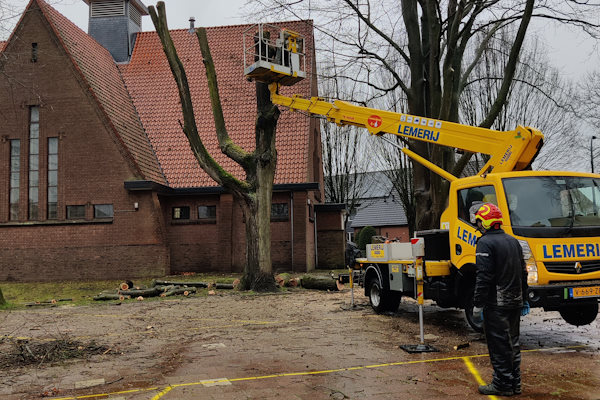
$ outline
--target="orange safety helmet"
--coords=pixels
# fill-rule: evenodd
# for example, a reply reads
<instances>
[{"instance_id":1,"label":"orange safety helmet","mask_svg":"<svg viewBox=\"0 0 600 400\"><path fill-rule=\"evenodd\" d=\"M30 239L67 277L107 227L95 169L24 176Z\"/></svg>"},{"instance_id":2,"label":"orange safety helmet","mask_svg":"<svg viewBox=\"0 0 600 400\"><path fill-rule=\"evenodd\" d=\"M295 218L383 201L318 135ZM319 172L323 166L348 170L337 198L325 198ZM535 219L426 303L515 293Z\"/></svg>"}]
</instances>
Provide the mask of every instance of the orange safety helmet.
<instances>
[{"instance_id":1,"label":"orange safety helmet","mask_svg":"<svg viewBox=\"0 0 600 400\"><path fill-rule=\"evenodd\" d=\"M492 228L499 229L503 222L503 218L502 213L499 208L495 205L491 203L485 203L477 211L475 216L476 220L480 220L484 228L488 230Z\"/></svg>"}]
</instances>

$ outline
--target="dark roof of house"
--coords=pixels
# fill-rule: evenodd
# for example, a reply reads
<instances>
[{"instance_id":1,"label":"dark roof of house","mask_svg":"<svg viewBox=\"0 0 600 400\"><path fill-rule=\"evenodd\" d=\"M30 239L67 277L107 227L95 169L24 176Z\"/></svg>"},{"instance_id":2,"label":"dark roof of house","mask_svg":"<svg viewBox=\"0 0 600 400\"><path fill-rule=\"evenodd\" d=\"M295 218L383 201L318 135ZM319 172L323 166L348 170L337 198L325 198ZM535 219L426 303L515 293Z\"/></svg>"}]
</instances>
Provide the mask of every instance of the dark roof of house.
<instances>
[{"instance_id":1,"label":"dark roof of house","mask_svg":"<svg viewBox=\"0 0 600 400\"><path fill-rule=\"evenodd\" d=\"M381 198L389 196L393 188L392 183L383 170L350 175L344 179L348 179L348 185L357 200L364 199ZM333 185L337 188L339 186L338 182L343 177L336 175L331 177L334 181ZM331 201L333 196L330 195L328 185L325 186L325 191L328 201Z\"/></svg>"},{"instance_id":2,"label":"dark roof of house","mask_svg":"<svg viewBox=\"0 0 600 400\"><path fill-rule=\"evenodd\" d=\"M352 220L351 228L360 228L366 226L371 226L375 227L382 226L400 226L409 224L403 206L397 197L389 196L390 197L374 199L358 209L356 214Z\"/></svg>"},{"instance_id":3,"label":"dark roof of house","mask_svg":"<svg viewBox=\"0 0 600 400\"><path fill-rule=\"evenodd\" d=\"M364 173L363 182L364 182L365 190L364 195L360 198L383 198L389 196L393 189L393 185L389 178L384 171L373 171Z\"/></svg>"},{"instance_id":4,"label":"dark roof of house","mask_svg":"<svg viewBox=\"0 0 600 400\"><path fill-rule=\"evenodd\" d=\"M204 187L217 185L199 166L179 123L183 118L176 85L156 32L146 32L138 34L130 63L119 66L145 129L157 155L170 187ZM256 94L255 84L247 81L243 72L243 47L242 34L252 25L235 25L231 26L207 28L207 35L217 74L219 90L227 131L232 140L246 150L251 152L255 147ZM203 61L197 37L186 29L171 31L172 38L185 68L192 96L196 121L201 139L211 155L227 170L239 178L245 179L242 167L221 153L215 133L215 127ZM278 156L275 184L306 182L308 174L309 140L309 118L302 114L282 111L277 128L276 145ZM313 44L311 22L297 21L279 25L300 33L305 37L307 76L311 76ZM285 88L281 91L289 96L293 93L307 97L311 96L311 79L305 79L291 88Z\"/></svg>"}]
</instances>

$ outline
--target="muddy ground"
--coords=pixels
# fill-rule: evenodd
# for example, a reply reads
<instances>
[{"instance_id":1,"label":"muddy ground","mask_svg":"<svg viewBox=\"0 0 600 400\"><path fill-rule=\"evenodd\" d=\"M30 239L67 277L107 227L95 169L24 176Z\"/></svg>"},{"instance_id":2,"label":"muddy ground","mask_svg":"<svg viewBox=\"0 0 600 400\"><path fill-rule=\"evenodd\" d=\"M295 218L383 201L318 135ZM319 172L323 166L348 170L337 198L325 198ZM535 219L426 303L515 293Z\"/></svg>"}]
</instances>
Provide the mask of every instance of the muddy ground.
<instances>
[{"instance_id":1,"label":"muddy ground","mask_svg":"<svg viewBox=\"0 0 600 400\"><path fill-rule=\"evenodd\" d=\"M426 342L436 347L440 352L412 354L406 352L399 346L419 343L417 307L413 300L403 300L398 312L387 315L375 315L360 292L356 293L357 308L350 308L350 291L330 292L297 290L283 294L250 296L223 292L216 296L122 303L110 303L81 307L65 305L0 313L0 354L14 354L17 339L22 352L37 345L58 340L80 344L80 350L96 347L97 352L59 361L40 360L28 365L16 364L0 369L0 399L36 399L44 397L55 399L95 398L126 399L423 399L473 399L486 398L477 393L478 379L489 380L492 373L483 336L470 330L460 311L428 305L424 309ZM600 324L596 320L592 325L576 328L563 322L558 314L535 310L522 322L523 372L524 392L519 399L600 399ZM454 346L466 343L468 347L455 351Z\"/></svg>"}]
</instances>

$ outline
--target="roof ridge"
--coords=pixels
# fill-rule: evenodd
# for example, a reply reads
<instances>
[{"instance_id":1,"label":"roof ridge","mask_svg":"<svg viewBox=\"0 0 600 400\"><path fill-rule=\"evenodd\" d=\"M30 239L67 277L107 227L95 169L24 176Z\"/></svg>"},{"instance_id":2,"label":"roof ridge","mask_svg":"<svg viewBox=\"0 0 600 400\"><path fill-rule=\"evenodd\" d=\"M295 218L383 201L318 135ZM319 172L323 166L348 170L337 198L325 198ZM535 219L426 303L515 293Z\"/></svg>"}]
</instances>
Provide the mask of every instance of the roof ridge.
<instances>
[{"instance_id":1,"label":"roof ridge","mask_svg":"<svg viewBox=\"0 0 600 400\"><path fill-rule=\"evenodd\" d=\"M197 27L194 29L203 28L210 30L229 29L233 28L246 27L250 27L258 23L248 23L244 24L221 25L219 26ZM295 20L285 21L269 22L263 23L269 25L282 25L288 23L306 23L313 24L313 19L307 19L305 20ZM169 32L189 31L191 28L176 28L174 29L169 29ZM156 34L155 30L150 31L146 31L138 32L138 36L140 34L144 35L149 34Z\"/></svg>"}]
</instances>

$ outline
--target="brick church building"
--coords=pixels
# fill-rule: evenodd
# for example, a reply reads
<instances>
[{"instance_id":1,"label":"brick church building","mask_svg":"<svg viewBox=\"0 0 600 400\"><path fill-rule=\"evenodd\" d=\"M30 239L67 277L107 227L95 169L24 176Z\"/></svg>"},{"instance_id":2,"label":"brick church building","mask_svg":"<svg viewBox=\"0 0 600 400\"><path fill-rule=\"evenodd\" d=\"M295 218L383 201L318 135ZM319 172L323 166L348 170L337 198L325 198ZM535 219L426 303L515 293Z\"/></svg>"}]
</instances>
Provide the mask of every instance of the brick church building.
<instances>
[{"instance_id":1,"label":"brick church building","mask_svg":"<svg viewBox=\"0 0 600 400\"><path fill-rule=\"evenodd\" d=\"M156 33L141 31L141 17L148 12L141 0L85 0L90 6L89 35L42 0L31 0L7 42L0 42L0 248L0 280L35 281L67 279L116 279L158 276L183 272L239 272L245 263L245 233L241 210L231 194L224 191L198 166L180 126L182 116L177 89ZM301 271L343 263L343 230L339 208L323 204L323 180L319 123L299 113L282 111L277 130L278 163L273 194L272 221L272 257L274 270ZM256 101L254 84L244 78L242 35L247 25L208 28L207 33L216 69L227 130L234 141L249 151L253 150ZM188 29L170 31L188 75L199 131L208 150L224 168L243 179L241 168L222 154L218 148L202 57L196 35ZM285 27L301 33L305 39L307 79L287 90L307 97L317 95L312 24L308 21L285 22ZM316 248L317 239L328 244L322 251Z\"/></svg>"}]
</instances>

